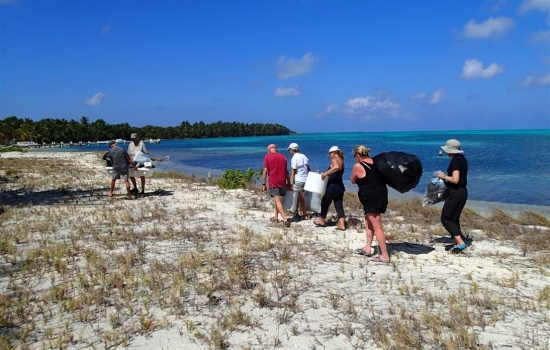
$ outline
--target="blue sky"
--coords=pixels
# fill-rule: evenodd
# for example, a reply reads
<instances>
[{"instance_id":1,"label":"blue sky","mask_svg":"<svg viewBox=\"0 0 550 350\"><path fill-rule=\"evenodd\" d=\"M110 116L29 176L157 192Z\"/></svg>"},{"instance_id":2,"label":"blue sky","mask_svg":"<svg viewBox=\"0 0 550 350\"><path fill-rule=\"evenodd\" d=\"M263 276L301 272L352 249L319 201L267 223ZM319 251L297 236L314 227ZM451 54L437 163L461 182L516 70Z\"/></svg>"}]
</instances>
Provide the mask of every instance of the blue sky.
<instances>
[{"instance_id":1,"label":"blue sky","mask_svg":"<svg viewBox=\"0 0 550 350\"><path fill-rule=\"evenodd\" d=\"M550 0L463 0L459 1L347 0L208 0L138 1L0 0L0 117L80 119L84 115L92 121L102 119L111 124L127 122L134 126L177 126L185 119L192 123L226 121L280 123L297 132L386 131L550 128Z\"/></svg>"}]
</instances>

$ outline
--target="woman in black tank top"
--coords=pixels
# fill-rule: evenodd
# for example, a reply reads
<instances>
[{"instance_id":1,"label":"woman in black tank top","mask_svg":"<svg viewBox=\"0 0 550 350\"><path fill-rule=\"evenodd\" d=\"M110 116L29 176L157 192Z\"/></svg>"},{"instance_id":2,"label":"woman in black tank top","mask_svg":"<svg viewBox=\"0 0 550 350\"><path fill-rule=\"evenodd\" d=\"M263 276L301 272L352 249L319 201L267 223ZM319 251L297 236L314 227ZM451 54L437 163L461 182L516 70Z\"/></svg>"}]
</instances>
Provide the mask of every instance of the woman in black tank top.
<instances>
[{"instance_id":1,"label":"woman in black tank top","mask_svg":"<svg viewBox=\"0 0 550 350\"><path fill-rule=\"evenodd\" d=\"M333 201L338 217L338 223L336 229L342 231L346 230L345 219L345 214L343 206L343 199L345 191L345 187L343 182L344 164L344 156L341 150L336 146L334 146L329 149L329 156L331 159L331 164L325 172L320 175L322 179L328 178L327 186L324 194L321 200L321 208L320 219L314 222L315 226L320 227L326 227L326 222L325 221L328 211L329 206Z\"/></svg>"},{"instance_id":2,"label":"woman in black tank top","mask_svg":"<svg viewBox=\"0 0 550 350\"><path fill-rule=\"evenodd\" d=\"M390 263L390 258L386 244L386 240L382 225L381 214L385 213L388 202L388 192L386 184L381 177L376 164L369 154L370 150L363 145L355 146L353 152L356 163L353 168L350 180L353 184L357 184L359 187L358 197L364 209L367 243L365 247L357 249L356 253L369 257L373 256L372 249L372 243L375 235L378 242L380 255L370 260L377 262Z\"/></svg>"}]
</instances>

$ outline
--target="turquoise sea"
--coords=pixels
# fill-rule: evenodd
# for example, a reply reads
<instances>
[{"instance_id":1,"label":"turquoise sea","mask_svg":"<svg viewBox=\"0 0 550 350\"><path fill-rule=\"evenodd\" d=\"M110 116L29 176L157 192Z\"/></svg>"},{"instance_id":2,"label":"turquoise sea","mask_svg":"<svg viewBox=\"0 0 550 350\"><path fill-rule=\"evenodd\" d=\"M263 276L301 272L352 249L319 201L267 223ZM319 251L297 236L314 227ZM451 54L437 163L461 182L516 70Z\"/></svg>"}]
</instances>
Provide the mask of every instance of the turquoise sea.
<instances>
[{"instance_id":1,"label":"turquoise sea","mask_svg":"<svg viewBox=\"0 0 550 350\"><path fill-rule=\"evenodd\" d=\"M331 146L336 145L345 152L346 178L349 178L353 164L352 149L359 144L363 144L370 148L372 156L382 152L393 151L401 151L413 154L419 157L423 164L424 174L418 186L412 190L412 194L422 195L432 173L438 170L446 171L449 159L445 154L438 156L440 148L448 138L455 138L460 141L469 163L469 175L468 179L469 199L479 201L550 206L550 130L541 130L442 131L423 132L337 133L314 133L286 136L167 140L162 140L160 144L147 145L151 156L163 157L170 156L169 160L155 163L159 171L175 170L200 176L205 176L209 173L219 177L225 169L233 168L258 170L262 168L267 145L271 143L277 144L281 152L291 158L286 149L291 142L298 142L302 152L308 157L313 170L324 170L329 165L328 150ZM107 150L106 145L88 147L63 148L64 151L88 151ZM347 186L350 191L357 190L348 180Z\"/></svg>"}]
</instances>

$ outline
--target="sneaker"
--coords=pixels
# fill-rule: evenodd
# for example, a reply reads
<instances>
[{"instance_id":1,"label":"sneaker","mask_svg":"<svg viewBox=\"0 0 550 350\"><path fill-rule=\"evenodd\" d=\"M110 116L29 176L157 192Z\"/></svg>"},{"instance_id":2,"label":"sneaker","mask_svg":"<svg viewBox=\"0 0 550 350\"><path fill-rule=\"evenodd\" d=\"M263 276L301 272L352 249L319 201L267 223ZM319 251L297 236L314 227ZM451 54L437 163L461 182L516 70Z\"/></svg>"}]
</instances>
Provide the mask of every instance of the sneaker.
<instances>
[{"instance_id":1,"label":"sneaker","mask_svg":"<svg viewBox=\"0 0 550 350\"><path fill-rule=\"evenodd\" d=\"M464 242L463 244L456 246L450 249L450 252L454 254L457 253L461 253L467 246Z\"/></svg>"}]
</instances>

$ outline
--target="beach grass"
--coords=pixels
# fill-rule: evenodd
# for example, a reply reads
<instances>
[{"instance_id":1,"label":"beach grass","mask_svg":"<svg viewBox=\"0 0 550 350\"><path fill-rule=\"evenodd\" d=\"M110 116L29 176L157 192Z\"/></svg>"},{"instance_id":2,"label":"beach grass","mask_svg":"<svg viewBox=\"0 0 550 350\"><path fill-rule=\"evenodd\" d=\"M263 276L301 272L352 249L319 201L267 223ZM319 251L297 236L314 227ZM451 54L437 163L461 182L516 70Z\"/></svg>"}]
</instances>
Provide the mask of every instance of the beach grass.
<instances>
[{"instance_id":1,"label":"beach grass","mask_svg":"<svg viewBox=\"0 0 550 350\"><path fill-rule=\"evenodd\" d=\"M293 222L290 228L268 221L273 215L272 200L257 189L222 190L203 178L172 172L158 174L147 183L148 193L144 198L128 201L119 182L114 198L107 198L109 176L87 165L102 163L97 154L74 155L67 153L37 155L30 152L0 158L1 169L6 171L0 178L0 348L37 349L121 348L252 349L292 348L393 349L425 348L466 349L549 349L550 323L549 222L542 214L526 211L515 218L497 209L488 217L466 209L462 219L464 232L475 240L465 254L455 255L446 252L442 243L448 236L439 222L440 210L432 206L422 207L421 200L391 200L383 220L392 256L391 264L377 265L351 252L364 244L364 221L356 194L345 194L348 230L339 234L331 228L314 228L311 220Z\"/></svg>"}]
</instances>

